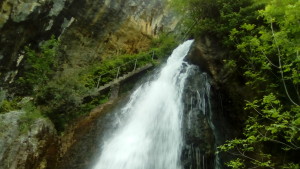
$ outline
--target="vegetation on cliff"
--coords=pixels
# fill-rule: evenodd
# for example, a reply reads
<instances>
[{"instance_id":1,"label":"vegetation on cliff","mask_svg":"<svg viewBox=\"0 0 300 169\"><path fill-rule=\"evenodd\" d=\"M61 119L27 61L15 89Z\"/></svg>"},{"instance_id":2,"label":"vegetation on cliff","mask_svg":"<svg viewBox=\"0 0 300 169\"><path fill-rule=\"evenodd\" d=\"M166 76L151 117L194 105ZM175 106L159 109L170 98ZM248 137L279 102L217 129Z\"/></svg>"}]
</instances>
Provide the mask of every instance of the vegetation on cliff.
<instances>
[{"instance_id":1,"label":"vegetation on cliff","mask_svg":"<svg viewBox=\"0 0 300 169\"><path fill-rule=\"evenodd\" d=\"M252 93L246 93L245 107L243 111L247 113L248 119L245 124L243 137L228 141L227 143L219 147L220 151L225 151L235 155L235 159L226 164L232 168L300 168L299 158L300 150L300 97L299 93L300 77L300 58L299 54L300 46L300 29L299 25L300 17L299 13L300 9L300 2L296 0L272 0L268 1L248 0L231 1L225 0L175 0L175 7L184 6L186 17L185 21L186 29L193 37L199 37L206 35L218 40L227 52L227 56L224 59L224 65L234 70L234 72L244 80L247 87L251 89Z\"/></svg>"},{"instance_id":2,"label":"vegetation on cliff","mask_svg":"<svg viewBox=\"0 0 300 169\"><path fill-rule=\"evenodd\" d=\"M67 125L80 116L88 112L93 108L107 101L109 97L109 92L105 92L97 93L95 89L115 79L117 74L121 76L131 71L135 68L141 67L149 63L156 62L151 58L161 59L165 56L169 55L171 51L176 45L174 37L166 34L161 34L159 38L153 39L150 50L134 54L124 54L112 56L97 63L91 63L88 65L73 67L68 66L68 60L60 51L60 41L53 36L48 40L40 43L39 47L34 48L29 45L24 48L24 60L22 61L23 69L18 75L17 79L12 83L8 91L1 91L0 113L5 113L13 110L24 109L28 110L23 119L24 123L23 128L27 127L32 119L42 112L43 116L50 118L58 131L63 131ZM20 104L24 98L31 98L27 105Z\"/></svg>"}]
</instances>

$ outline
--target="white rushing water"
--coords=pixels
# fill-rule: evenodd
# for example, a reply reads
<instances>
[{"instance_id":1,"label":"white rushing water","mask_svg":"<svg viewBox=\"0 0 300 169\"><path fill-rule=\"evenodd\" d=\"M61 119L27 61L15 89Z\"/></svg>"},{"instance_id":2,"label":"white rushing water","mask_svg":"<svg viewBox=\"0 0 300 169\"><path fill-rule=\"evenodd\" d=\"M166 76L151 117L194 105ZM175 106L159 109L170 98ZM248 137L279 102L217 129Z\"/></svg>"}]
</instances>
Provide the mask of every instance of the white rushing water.
<instances>
[{"instance_id":1,"label":"white rushing water","mask_svg":"<svg viewBox=\"0 0 300 169\"><path fill-rule=\"evenodd\" d=\"M185 81L192 66L189 65L183 61L188 52L193 40L188 40L175 49L169 58L166 65L162 68L155 81L146 83L137 89L132 95L130 100L124 108L120 110L122 114L127 116L126 121L122 123L112 136L105 141L102 152L96 165L92 169L181 169L180 159L182 143L181 121L183 110L182 95Z\"/></svg>"}]
</instances>

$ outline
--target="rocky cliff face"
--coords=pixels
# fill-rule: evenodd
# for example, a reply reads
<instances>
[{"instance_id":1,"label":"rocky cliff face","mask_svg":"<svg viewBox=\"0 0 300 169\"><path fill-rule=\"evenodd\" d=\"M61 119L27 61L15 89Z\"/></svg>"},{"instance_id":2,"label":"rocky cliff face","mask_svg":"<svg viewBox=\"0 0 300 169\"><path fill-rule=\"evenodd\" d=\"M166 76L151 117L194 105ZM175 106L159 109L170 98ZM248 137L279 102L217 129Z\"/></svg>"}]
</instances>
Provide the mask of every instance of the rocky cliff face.
<instances>
[{"instance_id":1,"label":"rocky cliff face","mask_svg":"<svg viewBox=\"0 0 300 169\"><path fill-rule=\"evenodd\" d=\"M129 53L135 53L148 49L151 38L156 36L161 32L168 32L173 30L176 26L179 19L168 7L167 0L99 0L95 1L87 0L27 0L23 1L11 0L1 0L0 6L0 89L7 87L12 83L22 69L24 57L24 47L28 45L32 48L37 48L39 43L50 38L53 34L60 39L62 45L60 51L61 55L66 61L67 65L72 67L83 66L92 62L99 61L103 58L116 54ZM58 137L53 126L50 122L43 119L38 119L29 128L29 132L23 132L19 127L23 125L20 120L23 112L12 112L0 115L0 169L14 169L55 168L58 155L64 156L73 143L72 141L78 137L79 133L65 137L69 139L61 139L62 143L59 144ZM62 145L63 149L58 153L58 145Z\"/></svg>"},{"instance_id":2,"label":"rocky cliff face","mask_svg":"<svg viewBox=\"0 0 300 169\"><path fill-rule=\"evenodd\" d=\"M31 44L33 48L41 41L49 38L53 34L60 37L62 44L62 51L63 57L72 65L82 65L92 61L99 60L105 56L118 53L135 53L141 50L145 50L149 45L149 37L155 36L162 31L170 31L174 29L178 20L168 7L167 0L156 0L152 1L140 0L101 0L97 1L81 0L31 0L25 1L5 0L0 3L1 6L0 11L0 77L3 81L8 83L13 81L18 72L19 67L22 63L23 55L22 50L24 46Z\"/></svg>"},{"instance_id":3,"label":"rocky cliff face","mask_svg":"<svg viewBox=\"0 0 300 169\"><path fill-rule=\"evenodd\" d=\"M231 69L226 66L226 50L221 48L216 41L212 38L207 36L200 39L197 39L190 51L189 55L186 58L187 61L199 66L199 67L203 72L207 72L212 78L212 88L215 98L216 103L214 104L219 106L217 111L222 111L223 115L220 115L220 117L225 116L227 121L231 121L235 123L235 126L241 126L241 124L236 124L240 122L243 123L245 117L243 114L244 97L246 97L248 93L252 93L244 86L244 81L237 72L235 72ZM237 128L234 132L243 133L237 131Z\"/></svg>"},{"instance_id":4,"label":"rocky cliff face","mask_svg":"<svg viewBox=\"0 0 300 169\"><path fill-rule=\"evenodd\" d=\"M24 112L9 112L11 113L1 114L0 117L0 169L31 169L36 168L41 169L48 168L52 168L55 166L57 155L57 149L58 139L53 124L49 121L45 119L41 118L37 119L31 124L26 124L26 130L25 128L25 124L21 122Z\"/></svg>"},{"instance_id":5,"label":"rocky cliff face","mask_svg":"<svg viewBox=\"0 0 300 169\"><path fill-rule=\"evenodd\" d=\"M23 55L22 50L24 46L30 43L37 43L44 39L48 38L50 34L57 32L61 28L52 28L54 21L58 16L65 5L65 1L53 0L35 0L23 1L5 0L0 2L1 7L0 10L0 43L1 47L0 52L0 62L1 82L11 82L16 75L22 59Z\"/></svg>"},{"instance_id":6,"label":"rocky cliff face","mask_svg":"<svg viewBox=\"0 0 300 169\"><path fill-rule=\"evenodd\" d=\"M226 66L226 50L221 48L213 38L206 36L196 40L186 58L187 61L198 66L201 72L206 72L209 78L210 88L210 94L207 96L210 97L210 115L208 116L201 115L195 116L193 123L197 125L202 124L197 129L197 127L189 132L193 132L204 131L201 133L208 133L208 135L187 134L188 140L197 140L198 143L203 142L208 144L212 142L215 146L202 147L203 145L199 145L194 142L190 142L192 146L186 148L185 152L189 153L185 160L187 166L196 166L204 163L209 166L214 165L223 168L218 164L225 164L223 163L232 157L228 154L219 153L219 156L214 156L212 151L215 151L215 147L219 145L224 144L226 140L239 136L242 132L241 130L246 117L245 113L243 112L244 98L252 91L248 91L239 75ZM187 93L196 98L195 94L195 90L201 90L201 83L198 85L188 88ZM202 76L198 72L192 80L196 82ZM202 155L206 161L196 160L197 156L197 153ZM191 105L192 103L187 102L186 104ZM207 123L209 127L204 126ZM209 130L212 130L213 136Z\"/></svg>"},{"instance_id":7,"label":"rocky cliff face","mask_svg":"<svg viewBox=\"0 0 300 169\"><path fill-rule=\"evenodd\" d=\"M194 168L199 168L203 169L208 168L217 168L217 164L215 164L216 158L214 153L216 148L216 140L217 139L215 128L211 118L212 118L213 114L211 102L211 87L210 85L211 81L207 74L200 71L198 67L195 67L188 78L185 85L183 102L184 100L183 128L183 134L185 142L183 149L182 156L182 160L183 168L187 169Z\"/></svg>"}]
</instances>

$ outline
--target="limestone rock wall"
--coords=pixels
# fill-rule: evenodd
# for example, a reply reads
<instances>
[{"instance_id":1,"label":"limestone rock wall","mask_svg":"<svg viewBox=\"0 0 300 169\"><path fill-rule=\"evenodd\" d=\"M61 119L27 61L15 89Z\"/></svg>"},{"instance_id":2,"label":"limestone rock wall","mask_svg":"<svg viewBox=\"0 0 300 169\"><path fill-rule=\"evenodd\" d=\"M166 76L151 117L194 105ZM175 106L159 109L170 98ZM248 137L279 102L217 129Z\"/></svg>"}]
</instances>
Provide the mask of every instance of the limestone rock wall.
<instances>
[{"instance_id":1,"label":"limestone rock wall","mask_svg":"<svg viewBox=\"0 0 300 169\"><path fill-rule=\"evenodd\" d=\"M140 51L146 50L149 46L151 38L157 36L161 32L168 32L174 30L180 18L172 12L168 6L168 0L56 0L0 0L0 90L8 88L22 69L24 57L24 46L29 45L33 48L37 48L40 42L49 39L52 34L56 35L61 41L61 46L60 53L70 67L88 65L93 62L101 61L102 58L117 54L128 53L136 53ZM55 168L56 163L59 155L58 151L60 145L68 145L68 141L61 143L51 123L44 119L38 119L29 128L29 132L22 132L22 124L20 120L23 112L12 112L0 115L0 169L30 169ZM71 136L70 140L75 139Z\"/></svg>"},{"instance_id":2,"label":"limestone rock wall","mask_svg":"<svg viewBox=\"0 0 300 169\"><path fill-rule=\"evenodd\" d=\"M63 57L67 59L70 65L82 65L101 60L101 58L121 53L135 53L148 48L150 41L149 37L154 37L160 32L165 32L172 31L177 25L179 18L169 8L166 0L155 0L151 1L143 0L99 0L95 1L87 0L27 0L23 1L11 0L4 0L0 2L0 77L1 81L0 86L4 83L12 83L22 64L23 55L22 50L25 46L30 44L34 48L43 40L49 39L52 34L60 37L62 45L61 51ZM18 59L21 64L17 64Z\"/></svg>"},{"instance_id":3,"label":"limestone rock wall","mask_svg":"<svg viewBox=\"0 0 300 169\"><path fill-rule=\"evenodd\" d=\"M22 116L24 112L15 111L0 115L0 169L38 169L53 168L55 165L58 152L57 150L58 138L56 132L52 123L46 119L40 118L36 120L25 129L24 123L21 122Z\"/></svg>"},{"instance_id":4,"label":"limestone rock wall","mask_svg":"<svg viewBox=\"0 0 300 169\"><path fill-rule=\"evenodd\" d=\"M4 82L11 83L13 79L16 75L18 71L18 67L23 64L18 64L18 60L22 63L23 54L22 50L25 45L29 45L31 43L34 47L41 41L49 38L51 34L58 34L62 28L60 27L61 23L55 23L58 19L60 14L66 5L70 1L64 0L28 0L24 1L14 0L4 0L0 2L0 71L0 76L1 80L0 83L0 87Z\"/></svg>"}]
</instances>

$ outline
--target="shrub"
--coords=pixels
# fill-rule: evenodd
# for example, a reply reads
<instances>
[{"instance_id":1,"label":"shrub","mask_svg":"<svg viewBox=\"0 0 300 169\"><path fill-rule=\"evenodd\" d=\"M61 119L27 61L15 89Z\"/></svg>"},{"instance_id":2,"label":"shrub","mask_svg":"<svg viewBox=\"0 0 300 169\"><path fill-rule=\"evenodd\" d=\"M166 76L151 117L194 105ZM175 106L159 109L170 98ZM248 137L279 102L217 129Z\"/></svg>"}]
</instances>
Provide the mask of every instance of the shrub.
<instances>
[{"instance_id":1,"label":"shrub","mask_svg":"<svg viewBox=\"0 0 300 169\"><path fill-rule=\"evenodd\" d=\"M20 129L22 133L29 132L27 131L31 128L30 127L36 119L43 117L40 111L34 104L32 101L27 102L22 104L22 109L25 113L21 116L20 121Z\"/></svg>"},{"instance_id":2,"label":"shrub","mask_svg":"<svg viewBox=\"0 0 300 169\"><path fill-rule=\"evenodd\" d=\"M21 89L23 90L18 90L19 93L23 95L30 95L33 91L33 89L43 85L52 77L53 77L58 66L58 58L57 54L59 43L59 41L53 36L50 38L52 39L42 42L38 50L34 50L29 47L31 46L26 46L24 50L25 50L24 69L19 77L16 82L17 84L17 89Z\"/></svg>"},{"instance_id":3,"label":"shrub","mask_svg":"<svg viewBox=\"0 0 300 169\"><path fill-rule=\"evenodd\" d=\"M41 110L46 116L50 118L55 125L58 131L63 131L67 124L77 117L78 117L79 109L82 103L84 96L90 91L84 85L84 84L79 81L80 77L77 72L71 72L73 73L68 73L54 79L46 85L40 88L35 97L35 103L39 106Z\"/></svg>"},{"instance_id":4,"label":"shrub","mask_svg":"<svg viewBox=\"0 0 300 169\"><path fill-rule=\"evenodd\" d=\"M99 64L94 65L94 67L91 71L89 77L95 81L89 84L97 84L101 86L115 79L118 72L118 68L120 66L119 77L128 73L132 71L134 67L138 68L143 66L149 63L153 63L156 62L152 59L163 59L170 55L173 50L177 44L174 36L163 33L158 38L154 39L151 44L151 48L146 52L139 52L141 53L131 55L127 54L113 56L112 58L103 61Z\"/></svg>"},{"instance_id":5,"label":"shrub","mask_svg":"<svg viewBox=\"0 0 300 169\"><path fill-rule=\"evenodd\" d=\"M0 114L2 113L6 113L11 111L16 110L20 108L18 105L18 101L16 99L12 100L6 100L6 99L2 101L0 105Z\"/></svg>"}]
</instances>

